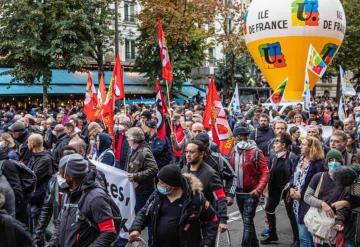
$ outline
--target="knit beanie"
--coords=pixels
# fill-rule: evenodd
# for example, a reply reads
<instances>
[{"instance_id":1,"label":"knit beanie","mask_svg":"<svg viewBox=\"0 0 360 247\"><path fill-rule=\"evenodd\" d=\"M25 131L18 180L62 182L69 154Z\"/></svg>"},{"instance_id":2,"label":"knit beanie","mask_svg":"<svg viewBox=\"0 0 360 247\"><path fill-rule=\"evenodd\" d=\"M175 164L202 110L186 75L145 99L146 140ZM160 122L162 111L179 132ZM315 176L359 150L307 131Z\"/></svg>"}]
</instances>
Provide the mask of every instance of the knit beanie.
<instances>
[{"instance_id":1,"label":"knit beanie","mask_svg":"<svg viewBox=\"0 0 360 247\"><path fill-rule=\"evenodd\" d=\"M180 168L176 165L172 164L168 165L167 165L160 169L159 174L158 172L158 177L160 180L168 185L175 187L181 187L182 185L182 176Z\"/></svg>"},{"instance_id":2,"label":"knit beanie","mask_svg":"<svg viewBox=\"0 0 360 247\"><path fill-rule=\"evenodd\" d=\"M88 161L84 159L81 155L76 153L77 154L72 154L64 156L60 161L59 164L59 168L63 169L65 170L65 174L70 176L73 177L84 177L88 172Z\"/></svg>"},{"instance_id":3,"label":"knit beanie","mask_svg":"<svg viewBox=\"0 0 360 247\"><path fill-rule=\"evenodd\" d=\"M326 156L325 163L328 164L329 160L333 159L337 159L336 160L341 162L342 164L343 162L343 157L340 151L339 151L335 149L331 149L330 152L329 150Z\"/></svg>"}]
</instances>

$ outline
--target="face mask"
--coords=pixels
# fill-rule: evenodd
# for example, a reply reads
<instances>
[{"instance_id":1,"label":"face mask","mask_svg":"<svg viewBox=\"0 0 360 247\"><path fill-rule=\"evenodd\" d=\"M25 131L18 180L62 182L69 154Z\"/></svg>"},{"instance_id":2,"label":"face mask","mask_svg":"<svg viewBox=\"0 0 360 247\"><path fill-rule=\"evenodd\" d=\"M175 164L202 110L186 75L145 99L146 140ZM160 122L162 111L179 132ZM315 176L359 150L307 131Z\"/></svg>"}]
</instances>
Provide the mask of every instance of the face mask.
<instances>
[{"instance_id":1,"label":"face mask","mask_svg":"<svg viewBox=\"0 0 360 247\"><path fill-rule=\"evenodd\" d=\"M66 181L65 178L64 178L59 174L57 174L57 181L60 188L65 189L69 187L69 186Z\"/></svg>"},{"instance_id":2,"label":"face mask","mask_svg":"<svg viewBox=\"0 0 360 247\"><path fill-rule=\"evenodd\" d=\"M328 167L330 171L333 171L337 169L343 165L341 163L336 161L333 161L328 163Z\"/></svg>"},{"instance_id":3,"label":"face mask","mask_svg":"<svg viewBox=\"0 0 360 247\"><path fill-rule=\"evenodd\" d=\"M93 146L95 145L95 140L90 140L90 145Z\"/></svg>"},{"instance_id":4,"label":"face mask","mask_svg":"<svg viewBox=\"0 0 360 247\"><path fill-rule=\"evenodd\" d=\"M39 129L42 133L44 131L44 127L42 126L40 126Z\"/></svg>"},{"instance_id":5,"label":"face mask","mask_svg":"<svg viewBox=\"0 0 360 247\"><path fill-rule=\"evenodd\" d=\"M164 187L158 184L157 185L157 189L159 193L163 195L167 195L170 194L170 191L169 191Z\"/></svg>"},{"instance_id":6,"label":"face mask","mask_svg":"<svg viewBox=\"0 0 360 247\"><path fill-rule=\"evenodd\" d=\"M0 150L1 150L5 147L5 143L3 142L4 141L0 142Z\"/></svg>"}]
</instances>

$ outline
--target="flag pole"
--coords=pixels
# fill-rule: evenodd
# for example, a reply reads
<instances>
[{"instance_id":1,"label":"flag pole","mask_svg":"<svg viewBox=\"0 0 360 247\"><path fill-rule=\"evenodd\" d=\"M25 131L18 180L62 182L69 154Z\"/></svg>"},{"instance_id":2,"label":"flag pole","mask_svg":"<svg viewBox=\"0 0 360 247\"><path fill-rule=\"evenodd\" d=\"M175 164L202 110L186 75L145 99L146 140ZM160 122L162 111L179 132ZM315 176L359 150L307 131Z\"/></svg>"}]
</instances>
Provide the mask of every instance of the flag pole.
<instances>
[{"instance_id":1,"label":"flag pole","mask_svg":"<svg viewBox=\"0 0 360 247\"><path fill-rule=\"evenodd\" d=\"M172 119L171 108L170 95L169 84L167 80L165 80L167 90L168 104L168 111L170 111L169 116L170 114L170 129L173 134L173 126Z\"/></svg>"}]
</instances>

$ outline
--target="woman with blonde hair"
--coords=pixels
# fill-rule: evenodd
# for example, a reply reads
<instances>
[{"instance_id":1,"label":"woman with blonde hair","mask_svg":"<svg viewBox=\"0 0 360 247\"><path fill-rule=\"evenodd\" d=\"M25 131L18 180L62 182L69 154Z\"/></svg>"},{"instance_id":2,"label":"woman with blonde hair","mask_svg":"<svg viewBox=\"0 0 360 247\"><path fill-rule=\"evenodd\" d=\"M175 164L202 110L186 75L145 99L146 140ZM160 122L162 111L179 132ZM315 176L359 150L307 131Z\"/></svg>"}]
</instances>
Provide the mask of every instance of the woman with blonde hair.
<instances>
[{"instance_id":1,"label":"woman with blonde hair","mask_svg":"<svg viewBox=\"0 0 360 247\"><path fill-rule=\"evenodd\" d=\"M16 147L15 142L13 138L10 134L6 133L2 133L0 136L0 150L4 150L7 154L10 160L19 160L19 156L17 152L16 151Z\"/></svg>"},{"instance_id":2,"label":"woman with blonde hair","mask_svg":"<svg viewBox=\"0 0 360 247\"><path fill-rule=\"evenodd\" d=\"M304 201L304 196L310 182L313 176L318 173L324 171L324 151L321 143L317 138L313 137L308 137L301 143L301 156L293 174L290 180L290 197L294 200L293 205L293 209L298 223L300 246L303 247L313 247L313 240L312 236L305 226L304 221L304 217L309 209L309 205Z\"/></svg>"}]
</instances>

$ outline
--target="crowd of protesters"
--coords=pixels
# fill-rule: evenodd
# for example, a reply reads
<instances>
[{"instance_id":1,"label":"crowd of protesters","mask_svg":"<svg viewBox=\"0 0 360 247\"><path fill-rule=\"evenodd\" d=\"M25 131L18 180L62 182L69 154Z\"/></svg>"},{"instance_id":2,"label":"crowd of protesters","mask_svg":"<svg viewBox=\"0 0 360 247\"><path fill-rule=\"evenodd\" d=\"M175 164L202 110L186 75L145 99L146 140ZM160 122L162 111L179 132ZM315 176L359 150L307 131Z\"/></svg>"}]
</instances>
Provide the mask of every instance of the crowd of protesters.
<instances>
[{"instance_id":1,"label":"crowd of protesters","mask_svg":"<svg viewBox=\"0 0 360 247\"><path fill-rule=\"evenodd\" d=\"M204 104L203 99L195 97L193 102L182 104L172 103L167 117L167 136L165 140L158 137L157 132L158 121L155 106L140 104L119 108L114 119L115 140L110 136L107 127L100 122L89 122L78 106L49 110L33 109L28 112L12 108L1 111L0 138L0 224L1 246L47 246L51 247L88 246L125 246L128 241L138 241L143 230L148 227L148 245L153 247L200 246L215 246L217 235L228 230L228 207L236 203L242 216L243 228L241 246L250 247L277 243L282 241L277 234L276 219L281 213L278 209L280 203L284 204L292 233L293 241L292 246L342 246L347 247L360 246L357 234L356 214L351 213L360 198L348 187L334 183L333 173L340 167L359 163L360 99L348 98L346 102L346 119L340 120L335 99L323 98L313 100L309 110L305 110L301 103L290 106L280 113L264 104L241 104L239 113L226 109L228 123L232 130L235 143L231 154L225 157L220 153L219 148L212 140L211 132L203 126ZM134 183L136 202L135 208L136 218L129 232L129 239L119 238L118 211L107 191L107 182L104 174L97 169L92 160L126 171L130 182ZM335 221L327 238L312 233L303 220L311 208L317 208ZM254 224L254 218L258 207L263 201L266 215L265 224L260 242ZM332 131L328 137L323 137L323 126L332 126Z\"/></svg>"}]
</instances>

